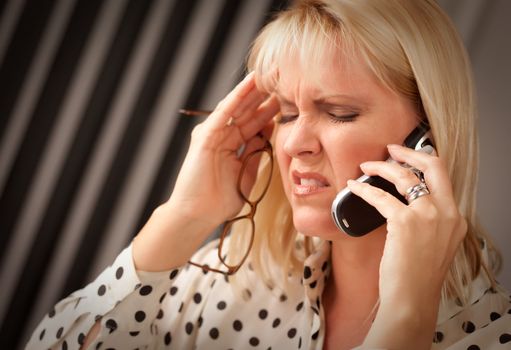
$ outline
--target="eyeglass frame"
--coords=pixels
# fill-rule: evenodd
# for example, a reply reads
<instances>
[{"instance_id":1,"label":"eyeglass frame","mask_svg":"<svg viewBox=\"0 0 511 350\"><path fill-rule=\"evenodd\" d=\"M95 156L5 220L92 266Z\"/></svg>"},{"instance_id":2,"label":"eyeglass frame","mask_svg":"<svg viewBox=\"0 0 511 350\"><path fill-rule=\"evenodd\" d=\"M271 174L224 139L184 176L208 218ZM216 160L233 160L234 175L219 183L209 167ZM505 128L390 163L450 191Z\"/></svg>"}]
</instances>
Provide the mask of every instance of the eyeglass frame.
<instances>
[{"instance_id":1,"label":"eyeglass frame","mask_svg":"<svg viewBox=\"0 0 511 350\"><path fill-rule=\"evenodd\" d=\"M237 192L245 203L249 205L250 210L247 214L235 217L224 222L219 244L218 249L218 257L220 261L227 269L227 271L223 271L209 266L210 265L196 263L192 261L188 261L189 264L200 268L204 271L209 271L223 274L227 276L234 275L241 267L249 256L254 241L255 233L255 224L254 217L259 203L261 202L269 188L273 173L273 149L269 140L265 139L265 145L261 148L250 152L243 160L242 166L239 172L237 180ZM245 196L241 190L241 184L244 173L249 160L257 154L265 152L269 155L270 161L270 172L266 186L258 199L252 202ZM243 220L245 219L249 219L252 227L249 245L245 254L239 263L235 265L229 265L221 255L222 248L226 237L229 235L231 226L237 221ZM188 115L200 115L209 114L209 111L180 110L181 113Z\"/></svg>"}]
</instances>

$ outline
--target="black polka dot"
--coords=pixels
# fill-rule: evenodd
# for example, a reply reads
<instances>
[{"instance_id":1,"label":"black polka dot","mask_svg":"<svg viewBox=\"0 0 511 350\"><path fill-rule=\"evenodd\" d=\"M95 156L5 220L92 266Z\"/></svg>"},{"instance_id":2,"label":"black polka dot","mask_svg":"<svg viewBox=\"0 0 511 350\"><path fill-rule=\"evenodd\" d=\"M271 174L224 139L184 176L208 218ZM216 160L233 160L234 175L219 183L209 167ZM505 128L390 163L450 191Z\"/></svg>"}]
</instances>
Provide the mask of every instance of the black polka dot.
<instances>
[{"instance_id":1,"label":"black polka dot","mask_svg":"<svg viewBox=\"0 0 511 350\"><path fill-rule=\"evenodd\" d=\"M160 309L156 317L158 319L162 319L164 315L164 313L162 309Z\"/></svg>"},{"instance_id":2,"label":"black polka dot","mask_svg":"<svg viewBox=\"0 0 511 350\"><path fill-rule=\"evenodd\" d=\"M44 337L45 333L45 329L44 329L40 332L39 339L40 340L42 340Z\"/></svg>"},{"instance_id":3,"label":"black polka dot","mask_svg":"<svg viewBox=\"0 0 511 350\"><path fill-rule=\"evenodd\" d=\"M193 331L193 324L191 322L187 322L185 326L185 330L188 335L190 335Z\"/></svg>"},{"instance_id":4,"label":"black polka dot","mask_svg":"<svg viewBox=\"0 0 511 350\"><path fill-rule=\"evenodd\" d=\"M60 327L57 332L56 334L56 338L60 338L62 335L64 328L62 327Z\"/></svg>"},{"instance_id":5,"label":"black polka dot","mask_svg":"<svg viewBox=\"0 0 511 350\"><path fill-rule=\"evenodd\" d=\"M272 326L274 328L275 328L279 326L281 321L279 318L277 318L273 321Z\"/></svg>"},{"instance_id":6,"label":"black polka dot","mask_svg":"<svg viewBox=\"0 0 511 350\"><path fill-rule=\"evenodd\" d=\"M140 289L139 288L143 285L141 283L137 283L134 288L134 290Z\"/></svg>"},{"instance_id":7,"label":"black polka dot","mask_svg":"<svg viewBox=\"0 0 511 350\"><path fill-rule=\"evenodd\" d=\"M296 307L296 311L300 311L303 307L303 302L300 302Z\"/></svg>"},{"instance_id":8,"label":"black polka dot","mask_svg":"<svg viewBox=\"0 0 511 350\"><path fill-rule=\"evenodd\" d=\"M501 334L499 338L499 342L502 344L503 344L507 343L511 341L511 334L505 333L503 334Z\"/></svg>"},{"instance_id":9,"label":"black polka dot","mask_svg":"<svg viewBox=\"0 0 511 350\"><path fill-rule=\"evenodd\" d=\"M195 293L193 297L194 302L197 304L199 304L201 302L202 298L201 294L199 293Z\"/></svg>"},{"instance_id":10,"label":"black polka dot","mask_svg":"<svg viewBox=\"0 0 511 350\"><path fill-rule=\"evenodd\" d=\"M103 342L99 342L96 346L96 350L97 350L102 346Z\"/></svg>"},{"instance_id":11,"label":"black polka dot","mask_svg":"<svg viewBox=\"0 0 511 350\"><path fill-rule=\"evenodd\" d=\"M509 309L507 313L510 314L511 314L511 309Z\"/></svg>"},{"instance_id":12,"label":"black polka dot","mask_svg":"<svg viewBox=\"0 0 511 350\"><path fill-rule=\"evenodd\" d=\"M198 321L198 327L200 328L202 326L203 320L202 316L199 316Z\"/></svg>"},{"instance_id":13,"label":"black polka dot","mask_svg":"<svg viewBox=\"0 0 511 350\"><path fill-rule=\"evenodd\" d=\"M98 321L103 317L101 315L96 315L94 319L96 323Z\"/></svg>"},{"instance_id":14,"label":"black polka dot","mask_svg":"<svg viewBox=\"0 0 511 350\"><path fill-rule=\"evenodd\" d=\"M304 269L303 275L305 279L307 279L311 277L312 273L312 272L309 266L305 266Z\"/></svg>"},{"instance_id":15,"label":"black polka dot","mask_svg":"<svg viewBox=\"0 0 511 350\"><path fill-rule=\"evenodd\" d=\"M444 337L443 333L437 331L437 333L436 331L433 339L433 343L438 343L442 342L442 341Z\"/></svg>"},{"instance_id":16,"label":"black polka dot","mask_svg":"<svg viewBox=\"0 0 511 350\"><path fill-rule=\"evenodd\" d=\"M462 328L466 333L470 333L474 332L475 328L475 325L470 321L466 321L462 323Z\"/></svg>"},{"instance_id":17,"label":"black polka dot","mask_svg":"<svg viewBox=\"0 0 511 350\"><path fill-rule=\"evenodd\" d=\"M226 303L225 301L221 301L217 304L217 308L220 310L224 310L226 307Z\"/></svg>"},{"instance_id":18,"label":"black polka dot","mask_svg":"<svg viewBox=\"0 0 511 350\"><path fill-rule=\"evenodd\" d=\"M144 311L137 311L135 314L135 320L138 322L143 322L146 317L146 315Z\"/></svg>"},{"instance_id":19,"label":"black polka dot","mask_svg":"<svg viewBox=\"0 0 511 350\"><path fill-rule=\"evenodd\" d=\"M110 329L110 332L108 333L111 333L116 330L118 326L115 320L111 319L108 319L105 323L106 328Z\"/></svg>"},{"instance_id":20,"label":"black polka dot","mask_svg":"<svg viewBox=\"0 0 511 350\"><path fill-rule=\"evenodd\" d=\"M268 314L268 311L265 309L261 309L259 312L259 318L263 320L267 318Z\"/></svg>"},{"instance_id":21,"label":"black polka dot","mask_svg":"<svg viewBox=\"0 0 511 350\"><path fill-rule=\"evenodd\" d=\"M476 345L469 345L471 346L467 347L467 350L480 350L480 347Z\"/></svg>"},{"instance_id":22,"label":"black polka dot","mask_svg":"<svg viewBox=\"0 0 511 350\"><path fill-rule=\"evenodd\" d=\"M491 312L490 317L491 321L494 321L500 318L502 316L499 313L495 312Z\"/></svg>"},{"instance_id":23,"label":"black polka dot","mask_svg":"<svg viewBox=\"0 0 511 350\"><path fill-rule=\"evenodd\" d=\"M163 303L162 302L165 298L167 294L168 293L164 293L164 295L163 293L159 300L159 303Z\"/></svg>"},{"instance_id":24,"label":"black polka dot","mask_svg":"<svg viewBox=\"0 0 511 350\"><path fill-rule=\"evenodd\" d=\"M170 280L172 280L177 276L178 272L178 270L176 269L172 271L169 276Z\"/></svg>"},{"instance_id":25,"label":"black polka dot","mask_svg":"<svg viewBox=\"0 0 511 350\"><path fill-rule=\"evenodd\" d=\"M328 265L328 261L325 261L322 265L321 269L323 272L327 269Z\"/></svg>"},{"instance_id":26,"label":"black polka dot","mask_svg":"<svg viewBox=\"0 0 511 350\"><path fill-rule=\"evenodd\" d=\"M53 308L49 311L48 316L49 318L53 318L55 315L55 309Z\"/></svg>"},{"instance_id":27,"label":"black polka dot","mask_svg":"<svg viewBox=\"0 0 511 350\"><path fill-rule=\"evenodd\" d=\"M136 337L134 336L136 336L141 332L137 331L131 331L129 332L130 336Z\"/></svg>"},{"instance_id":28,"label":"black polka dot","mask_svg":"<svg viewBox=\"0 0 511 350\"><path fill-rule=\"evenodd\" d=\"M313 333L311 338L313 339L311 340L316 340L318 338L319 334L319 330L317 331L314 333Z\"/></svg>"},{"instance_id":29,"label":"black polka dot","mask_svg":"<svg viewBox=\"0 0 511 350\"><path fill-rule=\"evenodd\" d=\"M256 337L251 337L249 341L249 344L253 346L258 346L259 344L259 339Z\"/></svg>"},{"instance_id":30,"label":"black polka dot","mask_svg":"<svg viewBox=\"0 0 511 350\"><path fill-rule=\"evenodd\" d=\"M62 350L67 350L68 349L67 342L64 340L62 344Z\"/></svg>"},{"instance_id":31,"label":"black polka dot","mask_svg":"<svg viewBox=\"0 0 511 350\"><path fill-rule=\"evenodd\" d=\"M141 287L139 291L140 295L144 296L149 295L152 291L153 290L152 286L148 285L144 285L146 286Z\"/></svg>"},{"instance_id":32,"label":"black polka dot","mask_svg":"<svg viewBox=\"0 0 511 350\"><path fill-rule=\"evenodd\" d=\"M298 348L300 349L302 345L302 339L300 336L299 341Z\"/></svg>"},{"instance_id":33,"label":"black polka dot","mask_svg":"<svg viewBox=\"0 0 511 350\"><path fill-rule=\"evenodd\" d=\"M284 294L282 294L279 299L281 302L285 302L287 300L287 296Z\"/></svg>"},{"instance_id":34,"label":"black polka dot","mask_svg":"<svg viewBox=\"0 0 511 350\"><path fill-rule=\"evenodd\" d=\"M182 301L178 310L178 311L180 314L183 308L184 304Z\"/></svg>"},{"instance_id":35,"label":"black polka dot","mask_svg":"<svg viewBox=\"0 0 511 350\"><path fill-rule=\"evenodd\" d=\"M233 329L237 331L241 331L243 327L242 322L239 320L235 320L233 323Z\"/></svg>"},{"instance_id":36,"label":"black polka dot","mask_svg":"<svg viewBox=\"0 0 511 350\"><path fill-rule=\"evenodd\" d=\"M210 330L209 334L212 339L217 339L219 336L219 330L215 327Z\"/></svg>"},{"instance_id":37,"label":"black polka dot","mask_svg":"<svg viewBox=\"0 0 511 350\"><path fill-rule=\"evenodd\" d=\"M178 288L174 286L172 287L171 287L170 291L170 295L172 296L176 294L178 290Z\"/></svg>"},{"instance_id":38,"label":"black polka dot","mask_svg":"<svg viewBox=\"0 0 511 350\"><path fill-rule=\"evenodd\" d=\"M244 291L245 296L249 299L251 298L252 294L250 290L246 289Z\"/></svg>"},{"instance_id":39,"label":"black polka dot","mask_svg":"<svg viewBox=\"0 0 511 350\"><path fill-rule=\"evenodd\" d=\"M288 332L287 334L289 338L292 338L290 339L294 338L297 332L296 328L291 328Z\"/></svg>"},{"instance_id":40,"label":"black polka dot","mask_svg":"<svg viewBox=\"0 0 511 350\"><path fill-rule=\"evenodd\" d=\"M84 333L80 333L78 337L78 343L79 345L83 345L85 340L85 335Z\"/></svg>"},{"instance_id":41,"label":"black polka dot","mask_svg":"<svg viewBox=\"0 0 511 350\"><path fill-rule=\"evenodd\" d=\"M167 332L164 337L164 341L165 345L169 345L170 344L172 339L171 334L170 332Z\"/></svg>"},{"instance_id":42,"label":"black polka dot","mask_svg":"<svg viewBox=\"0 0 511 350\"><path fill-rule=\"evenodd\" d=\"M119 280L122 276L124 272L123 267L119 267L116 271L115 276L116 274L116 279L118 279Z\"/></svg>"},{"instance_id":43,"label":"black polka dot","mask_svg":"<svg viewBox=\"0 0 511 350\"><path fill-rule=\"evenodd\" d=\"M98 288L97 293L99 296L103 296L104 295L106 291L106 286L104 285L102 285Z\"/></svg>"},{"instance_id":44,"label":"black polka dot","mask_svg":"<svg viewBox=\"0 0 511 350\"><path fill-rule=\"evenodd\" d=\"M315 281L309 284L310 288L314 289L316 287L317 283L317 281Z\"/></svg>"}]
</instances>

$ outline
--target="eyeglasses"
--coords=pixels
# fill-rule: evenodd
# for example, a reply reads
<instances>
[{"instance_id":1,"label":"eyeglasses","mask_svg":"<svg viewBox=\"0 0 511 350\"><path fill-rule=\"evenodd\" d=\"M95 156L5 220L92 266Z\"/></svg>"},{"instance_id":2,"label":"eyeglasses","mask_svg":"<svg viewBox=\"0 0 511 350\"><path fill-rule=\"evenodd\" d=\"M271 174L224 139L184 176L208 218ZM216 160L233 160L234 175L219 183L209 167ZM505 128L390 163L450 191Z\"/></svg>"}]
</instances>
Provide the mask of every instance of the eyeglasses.
<instances>
[{"instance_id":1,"label":"eyeglasses","mask_svg":"<svg viewBox=\"0 0 511 350\"><path fill-rule=\"evenodd\" d=\"M244 157L240 171L237 180L237 191L240 197L249 208L249 212L226 221L223 226L218 248L218 258L226 270L222 270L190 261L187 263L201 268L205 271L210 271L227 275L232 275L239 270L248 257L253 244L255 233L255 225L254 218L257 207L265 195L269 187L273 171L273 152L272 147L269 141L265 138L265 145L261 148L251 152ZM243 254L227 254L224 245L226 238L231 235L237 235L241 242L245 245L242 249ZM257 176L258 181L247 196L242 192L242 185L249 181L250 174L257 170L259 164L268 164L259 168ZM211 111L187 110L180 110L180 113L187 115L208 115ZM239 237L239 235L247 235L247 237Z\"/></svg>"}]
</instances>

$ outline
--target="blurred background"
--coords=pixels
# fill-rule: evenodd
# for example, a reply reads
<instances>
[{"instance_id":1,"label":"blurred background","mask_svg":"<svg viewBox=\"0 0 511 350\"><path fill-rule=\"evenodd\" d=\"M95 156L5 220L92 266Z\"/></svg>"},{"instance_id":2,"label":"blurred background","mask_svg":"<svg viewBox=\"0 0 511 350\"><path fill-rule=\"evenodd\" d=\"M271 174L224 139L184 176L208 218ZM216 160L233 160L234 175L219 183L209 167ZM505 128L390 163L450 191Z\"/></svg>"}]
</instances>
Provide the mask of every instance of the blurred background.
<instances>
[{"instance_id":1,"label":"blurred background","mask_svg":"<svg viewBox=\"0 0 511 350\"><path fill-rule=\"evenodd\" d=\"M243 75L243 62L252 38L272 13L288 6L284 0L0 0L0 349L22 348L38 322L55 302L91 281L130 241L157 206L168 198L188 144L190 131L198 120L177 114L180 107L212 109ZM510 186L506 185L511 171L510 157L511 63L511 2L504 0L441 0L441 4L455 22L469 51L475 71L480 107L481 162L479 192L479 214L504 254L504 265L498 280L511 290Z\"/></svg>"}]
</instances>

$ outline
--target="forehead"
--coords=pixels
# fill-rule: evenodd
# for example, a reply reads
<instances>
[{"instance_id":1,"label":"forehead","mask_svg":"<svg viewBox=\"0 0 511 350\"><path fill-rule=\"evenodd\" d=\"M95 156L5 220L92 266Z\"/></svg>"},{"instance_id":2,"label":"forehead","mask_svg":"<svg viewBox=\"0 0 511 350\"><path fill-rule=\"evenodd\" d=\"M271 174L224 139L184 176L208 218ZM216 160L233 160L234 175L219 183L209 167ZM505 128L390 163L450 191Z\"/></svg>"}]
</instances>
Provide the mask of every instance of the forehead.
<instances>
[{"instance_id":1,"label":"forehead","mask_svg":"<svg viewBox=\"0 0 511 350\"><path fill-rule=\"evenodd\" d=\"M338 48L329 47L311 55L301 55L297 53L282 55L276 62L275 92L281 99L292 100L296 94L305 92L316 98L332 95L354 95L359 94L364 95L371 91L382 88L364 61L354 54L349 54Z\"/></svg>"}]
</instances>

